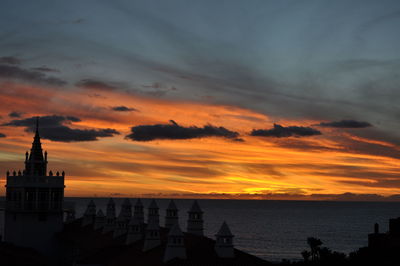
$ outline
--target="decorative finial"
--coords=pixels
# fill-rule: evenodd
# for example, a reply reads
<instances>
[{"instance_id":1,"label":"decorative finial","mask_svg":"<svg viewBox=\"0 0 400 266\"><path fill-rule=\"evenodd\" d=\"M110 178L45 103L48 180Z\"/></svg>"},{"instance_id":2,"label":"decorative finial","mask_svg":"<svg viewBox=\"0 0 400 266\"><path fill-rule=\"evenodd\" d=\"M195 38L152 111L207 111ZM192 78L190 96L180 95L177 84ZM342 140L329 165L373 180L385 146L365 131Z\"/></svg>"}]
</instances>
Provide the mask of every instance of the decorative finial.
<instances>
[{"instance_id":1,"label":"decorative finial","mask_svg":"<svg viewBox=\"0 0 400 266\"><path fill-rule=\"evenodd\" d=\"M36 119L36 133L38 133L39 125L39 116L37 116Z\"/></svg>"}]
</instances>

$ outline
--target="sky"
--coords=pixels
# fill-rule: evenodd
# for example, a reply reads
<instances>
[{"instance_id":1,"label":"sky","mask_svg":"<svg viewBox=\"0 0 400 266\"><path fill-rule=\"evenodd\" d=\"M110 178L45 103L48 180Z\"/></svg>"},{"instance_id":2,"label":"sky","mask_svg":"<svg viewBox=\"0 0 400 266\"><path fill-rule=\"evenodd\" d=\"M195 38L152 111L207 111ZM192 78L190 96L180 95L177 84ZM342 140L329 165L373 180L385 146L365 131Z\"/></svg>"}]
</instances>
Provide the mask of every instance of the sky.
<instances>
[{"instance_id":1,"label":"sky","mask_svg":"<svg viewBox=\"0 0 400 266\"><path fill-rule=\"evenodd\" d=\"M269 199L364 200L400 200L400 138L399 132L400 62L399 46L400 4L398 0L325 0L177 1L133 1L129 0L101 1L54 1L49 0L27 1L3 0L0 12L0 174L0 195L4 195L5 172L23 169L24 153L31 147L35 117L40 116L40 132L44 149L49 152L49 168L66 172L66 196L92 196Z\"/></svg>"}]
</instances>

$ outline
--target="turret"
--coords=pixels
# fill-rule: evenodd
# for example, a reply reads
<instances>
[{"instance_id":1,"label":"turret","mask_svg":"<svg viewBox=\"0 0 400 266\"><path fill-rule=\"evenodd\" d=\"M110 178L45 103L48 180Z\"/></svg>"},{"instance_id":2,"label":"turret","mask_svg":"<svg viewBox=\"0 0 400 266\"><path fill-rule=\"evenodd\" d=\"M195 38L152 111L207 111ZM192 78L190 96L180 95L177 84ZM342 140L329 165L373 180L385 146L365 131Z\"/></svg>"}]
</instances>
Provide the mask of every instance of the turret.
<instances>
[{"instance_id":1,"label":"turret","mask_svg":"<svg viewBox=\"0 0 400 266\"><path fill-rule=\"evenodd\" d=\"M82 226L84 226L89 225L94 223L96 215L96 206L93 200L90 200L90 201L85 212L83 216L82 222Z\"/></svg>"},{"instance_id":2,"label":"turret","mask_svg":"<svg viewBox=\"0 0 400 266\"><path fill-rule=\"evenodd\" d=\"M168 236L167 244L164 255L164 260L163 258L164 263L176 258L182 259L186 259L186 250L184 242L184 235L181 230L178 223L175 223L170 230Z\"/></svg>"},{"instance_id":3,"label":"turret","mask_svg":"<svg viewBox=\"0 0 400 266\"><path fill-rule=\"evenodd\" d=\"M94 228L95 230L103 228L105 224L106 220L106 218L102 210L100 209L99 209L95 218Z\"/></svg>"},{"instance_id":4,"label":"turret","mask_svg":"<svg viewBox=\"0 0 400 266\"><path fill-rule=\"evenodd\" d=\"M161 244L160 236L159 217L159 209L157 204L155 200L153 199L150 204L148 208L148 223L145 232L145 239L144 244L143 251L146 251L155 247Z\"/></svg>"},{"instance_id":5,"label":"turret","mask_svg":"<svg viewBox=\"0 0 400 266\"><path fill-rule=\"evenodd\" d=\"M75 214L75 210L69 210L71 211L67 211L66 215L66 219L65 222L68 223L69 223L75 220L76 219Z\"/></svg>"},{"instance_id":6,"label":"turret","mask_svg":"<svg viewBox=\"0 0 400 266\"><path fill-rule=\"evenodd\" d=\"M107 204L106 215L106 221L103 229L103 233L105 233L113 231L115 227L116 217L116 213L114 200L111 198L110 198Z\"/></svg>"},{"instance_id":7,"label":"turret","mask_svg":"<svg viewBox=\"0 0 400 266\"><path fill-rule=\"evenodd\" d=\"M154 248L160 245L161 244L160 235L160 231L159 224L154 222L147 224L145 235L145 239L144 242L143 251L146 251Z\"/></svg>"},{"instance_id":8,"label":"turret","mask_svg":"<svg viewBox=\"0 0 400 266\"><path fill-rule=\"evenodd\" d=\"M159 208L155 200L153 199L150 204L148 208L148 224L157 224L158 227L159 225Z\"/></svg>"},{"instance_id":9,"label":"turret","mask_svg":"<svg viewBox=\"0 0 400 266\"><path fill-rule=\"evenodd\" d=\"M143 239L144 235L144 226L142 222L134 216L128 225L128 232L126 240L126 244L130 244L140 240Z\"/></svg>"},{"instance_id":10,"label":"turret","mask_svg":"<svg viewBox=\"0 0 400 266\"><path fill-rule=\"evenodd\" d=\"M134 209L134 211L133 218L137 220L139 224L144 224L144 212L143 205L140 199L138 199L135 204Z\"/></svg>"},{"instance_id":11,"label":"turret","mask_svg":"<svg viewBox=\"0 0 400 266\"><path fill-rule=\"evenodd\" d=\"M171 200L166 210L165 225L166 228L171 228L175 225L174 224L178 223L178 209L175 204L173 200Z\"/></svg>"},{"instance_id":12,"label":"turret","mask_svg":"<svg viewBox=\"0 0 400 266\"><path fill-rule=\"evenodd\" d=\"M224 221L220 229L216 235L215 251L220 258L234 258L234 254L233 237L234 237L229 228L226 222Z\"/></svg>"},{"instance_id":13,"label":"turret","mask_svg":"<svg viewBox=\"0 0 400 266\"><path fill-rule=\"evenodd\" d=\"M128 229L128 224L132 216L131 204L129 200L130 199L125 199L122 205L121 206L121 210L119 215L116 221L116 226L114 232L113 237L117 237L127 233Z\"/></svg>"},{"instance_id":14,"label":"turret","mask_svg":"<svg viewBox=\"0 0 400 266\"><path fill-rule=\"evenodd\" d=\"M189 233L198 235L203 236L203 212L200 207L196 199L194 201L191 208L188 212L188 216L189 216L187 223L187 232Z\"/></svg>"}]
</instances>

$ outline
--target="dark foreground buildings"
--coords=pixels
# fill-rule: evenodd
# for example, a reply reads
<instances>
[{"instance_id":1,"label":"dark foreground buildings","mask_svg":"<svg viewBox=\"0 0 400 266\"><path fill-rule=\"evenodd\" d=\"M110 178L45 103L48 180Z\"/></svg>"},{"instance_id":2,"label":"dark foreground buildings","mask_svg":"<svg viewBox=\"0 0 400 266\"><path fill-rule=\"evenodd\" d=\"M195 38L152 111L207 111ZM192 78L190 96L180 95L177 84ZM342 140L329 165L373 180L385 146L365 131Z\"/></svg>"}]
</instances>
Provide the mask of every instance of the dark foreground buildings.
<instances>
[{"instance_id":1,"label":"dark foreground buildings","mask_svg":"<svg viewBox=\"0 0 400 266\"><path fill-rule=\"evenodd\" d=\"M31 152L26 154L24 171L7 172L5 215L4 228L4 241L0 243L0 265L89 265L93 266L142 265L150 266L157 265L270 265L266 261L234 248L233 235L225 221L213 240L203 235L203 212L196 200L188 212L185 233L179 226L179 211L172 199L166 211L164 227L160 225L158 202L153 199L147 209L147 220L144 213L144 207L139 198L132 207L129 198L123 202L117 216L115 202L110 198L105 211L98 209L93 201L89 203L83 217L76 219L71 211L65 213L64 200L64 173L47 171L47 152L43 153L37 126Z\"/></svg>"}]
</instances>

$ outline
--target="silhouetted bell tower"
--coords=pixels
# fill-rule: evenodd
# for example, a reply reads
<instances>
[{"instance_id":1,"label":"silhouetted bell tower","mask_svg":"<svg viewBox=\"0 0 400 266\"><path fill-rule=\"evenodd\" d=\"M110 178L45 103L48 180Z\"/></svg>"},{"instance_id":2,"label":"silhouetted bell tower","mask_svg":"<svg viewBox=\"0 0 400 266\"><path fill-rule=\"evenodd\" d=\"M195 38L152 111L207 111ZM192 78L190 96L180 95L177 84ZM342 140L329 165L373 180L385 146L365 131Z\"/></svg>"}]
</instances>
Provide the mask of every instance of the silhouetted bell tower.
<instances>
[{"instance_id":1,"label":"silhouetted bell tower","mask_svg":"<svg viewBox=\"0 0 400 266\"><path fill-rule=\"evenodd\" d=\"M34 139L30 153L26 152L25 157L25 170L16 172L7 172L4 235L4 240L19 246L31 247L48 254L53 252L54 248L54 237L56 233L62 231L63 225L64 176L64 172L55 174L51 171L47 172L47 152L43 153L40 140L39 129L39 122L37 118Z\"/></svg>"}]
</instances>

